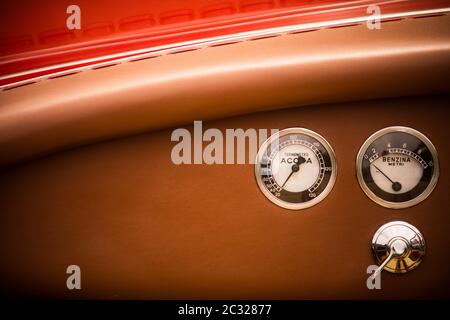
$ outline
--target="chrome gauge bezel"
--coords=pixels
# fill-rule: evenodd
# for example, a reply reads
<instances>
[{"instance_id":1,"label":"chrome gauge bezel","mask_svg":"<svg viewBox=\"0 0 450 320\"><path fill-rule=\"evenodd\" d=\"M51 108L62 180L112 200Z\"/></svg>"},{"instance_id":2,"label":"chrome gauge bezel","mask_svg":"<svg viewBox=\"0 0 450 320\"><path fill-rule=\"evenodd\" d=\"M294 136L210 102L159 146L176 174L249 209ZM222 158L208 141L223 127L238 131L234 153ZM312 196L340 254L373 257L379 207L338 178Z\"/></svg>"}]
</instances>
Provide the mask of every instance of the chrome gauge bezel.
<instances>
[{"instance_id":1,"label":"chrome gauge bezel","mask_svg":"<svg viewBox=\"0 0 450 320\"><path fill-rule=\"evenodd\" d=\"M302 210L313 206L317 204L327 197L327 196L332 190L336 180L337 174L337 162L335 153L328 141L319 134L311 130L303 128L294 127L281 130L271 136L261 144L255 162L255 177L259 188L266 198L270 200L273 203L280 207L291 210ZM319 195L313 199L302 203L292 203L281 200L271 193L265 186L262 180L261 171L261 160L268 147L277 140L286 135L291 135L293 134L306 135L315 139L321 144L328 154L331 162L331 173L327 185Z\"/></svg>"},{"instance_id":2,"label":"chrome gauge bezel","mask_svg":"<svg viewBox=\"0 0 450 320\"><path fill-rule=\"evenodd\" d=\"M432 142L422 133L410 127L398 126L390 126L382 129L376 132L366 139L366 140L361 147L357 155L356 162L356 172L358 181L361 188L370 199L381 206L392 209L400 209L412 207L424 201L433 191L437 184L439 176L439 167L438 154L436 149ZM394 133L396 132L401 132L409 134L415 137L424 143L432 155L434 170L430 181L428 185L422 193L414 198L403 202L392 202L381 198L372 191L367 185L363 177L363 158L366 153L366 151L372 143L379 138L389 133Z\"/></svg>"}]
</instances>

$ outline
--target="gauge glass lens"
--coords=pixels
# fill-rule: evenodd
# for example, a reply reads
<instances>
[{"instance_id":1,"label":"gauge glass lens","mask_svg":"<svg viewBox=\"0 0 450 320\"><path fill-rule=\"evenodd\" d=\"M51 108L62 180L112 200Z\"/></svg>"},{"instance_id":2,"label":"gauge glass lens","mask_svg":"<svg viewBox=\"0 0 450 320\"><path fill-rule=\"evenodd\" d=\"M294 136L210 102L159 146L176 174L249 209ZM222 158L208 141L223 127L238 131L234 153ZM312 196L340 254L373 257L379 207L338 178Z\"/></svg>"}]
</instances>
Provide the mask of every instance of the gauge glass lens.
<instances>
[{"instance_id":1,"label":"gauge glass lens","mask_svg":"<svg viewBox=\"0 0 450 320\"><path fill-rule=\"evenodd\" d=\"M288 128L280 131L272 136L263 143L258 153L255 166L255 173L257 182L264 195L274 203L284 208L295 210L307 208L320 202L331 190L335 181L337 170L335 155L331 147L325 139L315 132L301 128Z\"/></svg>"},{"instance_id":2,"label":"gauge glass lens","mask_svg":"<svg viewBox=\"0 0 450 320\"><path fill-rule=\"evenodd\" d=\"M375 133L366 141L359 151L357 159L357 175L359 183L366 194L374 201L383 206L391 208L403 208L412 206L424 200L431 192L437 183L439 168L436 149L426 136L414 129L405 127L389 127Z\"/></svg>"}]
</instances>

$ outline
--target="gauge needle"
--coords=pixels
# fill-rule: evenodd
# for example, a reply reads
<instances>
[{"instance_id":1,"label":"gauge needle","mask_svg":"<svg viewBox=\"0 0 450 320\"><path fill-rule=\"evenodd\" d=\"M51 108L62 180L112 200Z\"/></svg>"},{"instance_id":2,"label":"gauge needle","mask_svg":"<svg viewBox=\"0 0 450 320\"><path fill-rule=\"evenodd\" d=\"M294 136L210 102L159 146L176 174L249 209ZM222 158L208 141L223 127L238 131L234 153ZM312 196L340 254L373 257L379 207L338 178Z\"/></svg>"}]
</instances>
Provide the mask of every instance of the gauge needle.
<instances>
[{"instance_id":1,"label":"gauge needle","mask_svg":"<svg viewBox=\"0 0 450 320\"><path fill-rule=\"evenodd\" d=\"M392 189L395 191L399 191L401 190L402 186L399 182L395 182L391 179L382 171L374 164L372 164L378 171L392 183Z\"/></svg>"},{"instance_id":2,"label":"gauge needle","mask_svg":"<svg viewBox=\"0 0 450 320\"><path fill-rule=\"evenodd\" d=\"M301 156L298 156L297 161L298 162L293 164L291 169L293 170L291 172L281 187L282 189L294 173L299 171L300 167L300 165L307 161L306 160L306 159Z\"/></svg>"}]
</instances>

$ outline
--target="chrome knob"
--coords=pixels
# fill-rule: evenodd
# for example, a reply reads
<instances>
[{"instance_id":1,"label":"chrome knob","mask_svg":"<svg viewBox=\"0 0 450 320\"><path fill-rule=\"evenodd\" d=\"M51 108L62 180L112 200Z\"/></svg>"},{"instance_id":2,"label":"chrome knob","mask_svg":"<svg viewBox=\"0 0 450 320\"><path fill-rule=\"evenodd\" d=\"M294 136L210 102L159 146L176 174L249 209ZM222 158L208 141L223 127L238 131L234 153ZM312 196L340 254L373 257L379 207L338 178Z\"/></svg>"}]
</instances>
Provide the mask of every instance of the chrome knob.
<instances>
[{"instance_id":1,"label":"chrome knob","mask_svg":"<svg viewBox=\"0 0 450 320\"><path fill-rule=\"evenodd\" d=\"M393 273L405 273L410 271L417 267L421 262L425 253L425 241L419 230L410 224L402 221L395 221L383 225L376 232L372 240L372 249L375 257L380 265L377 270L370 277L375 278L383 270Z\"/></svg>"}]
</instances>

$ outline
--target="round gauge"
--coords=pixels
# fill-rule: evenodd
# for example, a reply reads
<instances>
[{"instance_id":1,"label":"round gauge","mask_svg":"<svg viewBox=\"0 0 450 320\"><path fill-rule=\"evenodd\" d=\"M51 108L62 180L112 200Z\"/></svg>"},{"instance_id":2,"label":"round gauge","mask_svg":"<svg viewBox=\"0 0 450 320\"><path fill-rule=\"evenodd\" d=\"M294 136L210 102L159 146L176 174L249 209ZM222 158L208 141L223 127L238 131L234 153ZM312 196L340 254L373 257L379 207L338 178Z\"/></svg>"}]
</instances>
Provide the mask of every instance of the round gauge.
<instances>
[{"instance_id":1,"label":"round gauge","mask_svg":"<svg viewBox=\"0 0 450 320\"><path fill-rule=\"evenodd\" d=\"M335 182L337 171L337 165L334 152L326 140L315 132L301 128L290 128L279 131L267 139L261 146L256 159L255 168L256 179L259 187L265 196L274 203L284 208L295 210L303 209L314 205L324 199L331 190Z\"/></svg>"},{"instance_id":2,"label":"round gauge","mask_svg":"<svg viewBox=\"0 0 450 320\"><path fill-rule=\"evenodd\" d=\"M395 126L383 129L375 133L365 141L359 152L357 158L357 177L362 189L370 199L385 207L397 209L409 207L417 204L427 198L436 185L439 173L439 166L437 152L435 148L428 138L418 131L411 128Z\"/></svg>"}]
</instances>

